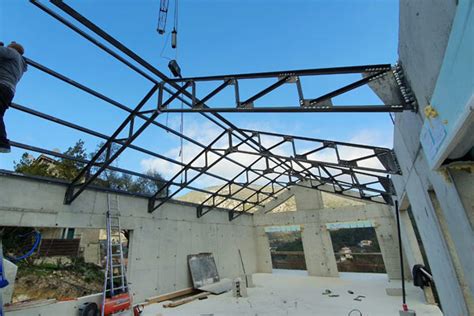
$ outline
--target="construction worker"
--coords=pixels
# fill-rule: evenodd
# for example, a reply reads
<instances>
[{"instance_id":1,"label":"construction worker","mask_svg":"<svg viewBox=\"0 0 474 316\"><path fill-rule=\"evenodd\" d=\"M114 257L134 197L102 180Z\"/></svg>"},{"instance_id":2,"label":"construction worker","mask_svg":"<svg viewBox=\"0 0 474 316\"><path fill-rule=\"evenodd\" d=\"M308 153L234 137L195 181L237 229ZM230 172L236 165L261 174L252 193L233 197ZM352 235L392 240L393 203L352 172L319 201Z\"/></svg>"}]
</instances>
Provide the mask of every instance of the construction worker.
<instances>
[{"instance_id":1,"label":"construction worker","mask_svg":"<svg viewBox=\"0 0 474 316\"><path fill-rule=\"evenodd\" d=\"M9 141L7 137L5 126L3 118L6 111L10 105L15 93L16 86L23 74L27 69L27 65L25 60L22 56L24 53L24 48L19 44L15 42L11 42L7 47L4 47L4 43L0 42L0 153L9 153L11 150Z\"/></svg>"}]
</instances>

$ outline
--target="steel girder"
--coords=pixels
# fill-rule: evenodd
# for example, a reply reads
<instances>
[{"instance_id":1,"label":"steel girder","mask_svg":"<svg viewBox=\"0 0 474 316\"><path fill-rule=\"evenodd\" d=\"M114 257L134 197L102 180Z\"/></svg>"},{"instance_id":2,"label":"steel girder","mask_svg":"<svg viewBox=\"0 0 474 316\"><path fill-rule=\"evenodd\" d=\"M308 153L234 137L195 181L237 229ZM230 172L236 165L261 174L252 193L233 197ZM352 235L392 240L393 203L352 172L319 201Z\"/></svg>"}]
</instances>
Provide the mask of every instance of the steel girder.
<instances>
[{"instance_id":1,"label":"steel girder","mask_svg":"<svg viewBox=\"0 0 474 316\"><path fill-rule=\"evenodd\" d=\"M52 0L51 2L100 37L121 51L143 67L157 76L165 82L171 84L171 89L162 84L163 90L172 93L181 86L173 82L162 73L154 67L96 25L81 15L76 11L62 1L58 0ZM156 84L157 81L122 57L73 24L44 5L34 0L29 0L42 10L103 50L135 71ZM205 113L200 113L205 117L222 129L231 128L242 135L235 136L240 138L245 135L232 123L217 113L211 113L216 119ZM192 105L189 101L178 96L177 98L187 105ZM192 94L183 89L183 95L192 99ZM203 102L200 100L196 99L195 102ZM204 103L202 107L208 107ZM70 200L66 195L66 200Z\"/></svg>"},{"instance_id":2,"label":"steel girder","mask_svg":"<svg viewBox=\"0 0 474 316\"><path fill-rule=\"evenodd\" d=\"M132 113L132 109L94 90L89 88L74 80L56 72L30 59L26 58L28 64L33 67L66 83L71 85L116 107L129 113ZM59 124L100 138L104 140L108 140L108 136L96 132L60 119L23 106L14 103L11 107L24 112ZM199 142L194 139L187 136L182 133L156 121L152 121L152 125L156 126L185 140L193 144L202 148L206 148L206 145ZM181 162L137 146L130 143L129 147L140 152L150 155L156 158L160 159L185 167L186 165ZM228 180L216 174L205 171L204 174L208 175L223 182ZM246 167L230 157L223 157L231 163L241 167ZM148 118L142 111L135 116L138 118L145 120ZM221 156L221 154L211 149L212 152ZM194 168L189 168L192 170L199 170Z\"/></svg>"},{"instance_id":3,"label":"steel girder","mask_svg":"<svg viewBox=\"0 0 474 316\"><path fill-rule=\"evenodd\" d=\"M391 181L386 175L393 174L402 174L393 150L386 148L304 137L242 129L251 137L256 138L260 144L263 136L274 138L275 142L265 151L253 151L245 148L245 142L236 145L228 144L226 151L231 154L255 155L258 159L248 168L255 168L255 163L262 159L266 162L264 172L271 180L263 185L244 200L232 207L229 215L230 219L234 219L238 208L242 207L242 211L247 211L262 204L270 198L274 197L281 191L291 186L301 186L308 187L306 183L310 183L309 187L346 196L379 203L392 204L392 196L395 192ZM227 183L206 198L198 207L197 213L198 217L225 203L228 198L215 198L225 190L231 191L229 184L236 184L237 188L232 193L232 197L260 179L251 179L246 175L246 182L237 182L237 178L250 169L246 168ZM291 171L281 167L282 163L278 164L271 163L268 159L270 157L277 157L291 165ZM282 151L283 145L288 145L289 149L285 154L277 154L272 151ZM265 198L261 199L260 194L267 193ZM326 156L326 161L322 160ZM249 204L251 208L246 208Z\"/></svg>"},{"instance_id":4,"label":"steel girder","mask_svg":"<svg viewBox=\"0 0 474 316\"><path fill-rule=\"evenodd\" d=\"M228 207L230 220L264 203L290 186L302 186L380 203L391 204L394 190L388 175L401 173L391 149L288 135L240 129L216 112L392 112L416 109L416 103L405 83L399 66L393 67L387 64L244 74L176 79L169 78L61 0L50 0L54 5L133 60L133 63L112 50L41 3L31 0L38 7L154 84L152 88L135 109L131 109L99 93L30 60L29 64L92 95L128 112L128 116L110 137L18 105L14 108L104 139L106 143L90 161L84 161L85 167L68 187L65 202L70 203L106 169L118 171L136 176L145 175L109 165L128 147L180 165L182 169L168 181L165 187L178 186L178 190L168 197L160 198L160 190L149 198L149 212L156 209L184 188L200 191L210 195L196 208L199 217L232 200L234 204ZM131 144L149 125L158 126L201 147L202 152L186 164ZM162 112L198 112L222 129L222 133L209 145L201 144L177 131L164 126L155 120ZM375 82L382 78L394 81L398 102L387 105L332 105L331 99L361 86ZM308 99L304 98L301 77L361 73L363 78L319 97ZM288 83L295 83L298 94L298 107L255 107L255 101ZM274 77L277 81L244 101L240 100L239 81ZM230 85L234 86L235 107L210 108L206 103ZM209 175L226 183L213 193L190 185L202 175ZM227 179L210 171L212 167L224 160L228 161L243 169L234 177ZM196 96L197 84L205 81L223 81L217 87L201 99ZM354 157L344 158L340 148L369 151L370 153ZM160 100L154 110L142 111L145 103L157 92ZM337 159L327 161L317 158L319 152L332 150ZM256 156L255 161L245 165L234 159L236 155ZM172 100L180 100L190 109L175 109L171 107ZM17 147L48 153L43 149L14 142ZM224 149L214 145L227 135L228 143ZM298 142L308 142L314 145L304 150L296 147ZM262 142L261 137L279 138L275 143L269 144ZM252 193L244 198L238 196L245 189ZM292 145L293 150L281 151L281 146ZM111 144L118 144L119 149L112 154ZM182 174L186 180L181 184L175 180ZM172 96L163 102L163 92L168 93ZM188 179L188 173L192 171L198 174ZM365 163L376 160L378 167ZM195 162L202 162L203 156L205 164L197 167ZM106 158L103 162L99 159L104 153ZM126 138L119 136L128 131Z\"/></svg>"},{"instance_id":5,"label":"steel girder","mask_svg":"<svg viewBox=\"0 0 474 316\"><path fill-rule=\"evenodd\" d=\"M272 112L291 112L295 113L302 112L397 112L416 109L416 102L410 90L406 88L403 78L401 67L397 66L392 67L388 64L312 69L240 74L232 74L213 76L172 79L173 82L190 83L192 87L193 102L191 108L185 109L168 107L162 112L209 112L213 113L218 112L228 113L233 112L253 113ZM382 79L387 80L397 89L394 96L396 103L383 105L333 105L332 98L339 96L365 85L377 82ZM360 73L364 77L340 88L315 98L305 98L301 78L329 75L354 74ZM234 85L234 104L230 106L210 108L202 106L202 102L196 100L197 83L206 82L219 82L224 81L202 99L207 102L217 95L225 88L230 85ZM255 102L271 92L288 83L294 84L298 95L297 106L256 106ZM240 100L241 94L239 87L239 81L247 81L271 78L277 81L245 100Z\"/></svg>"}]
</instances>

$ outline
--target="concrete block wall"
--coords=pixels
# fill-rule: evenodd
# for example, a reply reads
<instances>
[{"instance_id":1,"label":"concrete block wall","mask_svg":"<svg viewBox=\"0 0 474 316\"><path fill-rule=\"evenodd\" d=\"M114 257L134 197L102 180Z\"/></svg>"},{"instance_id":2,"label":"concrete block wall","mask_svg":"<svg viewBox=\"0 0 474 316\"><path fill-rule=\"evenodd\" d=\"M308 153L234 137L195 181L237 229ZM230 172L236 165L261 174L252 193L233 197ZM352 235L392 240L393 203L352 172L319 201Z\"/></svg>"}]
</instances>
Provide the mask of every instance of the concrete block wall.
<instances>
[{"instance_id":1,"label":"concrete block wall","mask_svg":"<svg viewBox=\"0 0 474 316\"><path fill-rule=\"evenodd\" d=\"M186 288L192 286L187 265L187 254L203 252L213 252L217 267L221 277L233 278L242 275L242 270L238 250L240 248L247 273L255 273L257 269L257 241L251 215L244 215L229 223L227 212L213 211L200 219L196 218L196 207L180 203L168 203L152 214L147 213L147 199L121 195L119 199L122 229L132 230L129 258L128 276L135 303L143 301L148 297ZM98 228L105 228L105 213L107 209L107 193L88 189L70 205L62 204L66 186L32 180L22 177L0 175L0 225L11 226Z\"/></svg>"}]
</instances>

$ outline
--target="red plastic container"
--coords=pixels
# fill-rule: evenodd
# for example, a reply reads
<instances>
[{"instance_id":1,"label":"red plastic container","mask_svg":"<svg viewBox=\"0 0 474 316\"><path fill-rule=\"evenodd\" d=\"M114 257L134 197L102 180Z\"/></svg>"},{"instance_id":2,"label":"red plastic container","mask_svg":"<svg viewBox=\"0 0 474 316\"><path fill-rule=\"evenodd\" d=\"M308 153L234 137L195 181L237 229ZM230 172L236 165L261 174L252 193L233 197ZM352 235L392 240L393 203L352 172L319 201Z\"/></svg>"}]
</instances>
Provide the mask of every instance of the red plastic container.
<instances>
[{"instance_id":1,"label":"red plastic container","mask_svg":"<svg viewBox=\"0 0 474 316\"><path fill-rule=\"evenodd\" d=\"M104 315L111 315L118 312L123 311L130 309L130 308L132 304L132 300L129 294L130 293L122 293L124 294L119 294L114 296L110 298L106 298L105 302L104 311Z\"/></svg>"}]
</instances>

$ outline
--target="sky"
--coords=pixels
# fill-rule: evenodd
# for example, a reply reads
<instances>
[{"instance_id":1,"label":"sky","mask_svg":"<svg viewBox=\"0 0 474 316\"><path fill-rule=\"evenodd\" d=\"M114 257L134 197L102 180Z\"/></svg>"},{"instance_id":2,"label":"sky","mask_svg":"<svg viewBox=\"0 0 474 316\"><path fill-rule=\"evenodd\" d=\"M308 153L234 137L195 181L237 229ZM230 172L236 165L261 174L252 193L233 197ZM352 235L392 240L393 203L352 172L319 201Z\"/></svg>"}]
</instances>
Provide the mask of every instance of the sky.
<instances>
[{"instance_id":1,"label":"sky","mask_svg":"<svg viewBox=\"0 0 474 316\"><path fill-rule=\"evenodd\" d=\"M65 1L164 73L171 76L167 68L168 58L177 58L184 76L198 76L387 63L394 64L397 60L398 24L398 0L337 0L333 1L303 0L284 1L280 0L220 0L179 0L178 51L172 50L166 36L156 33L160 0L102 0ZM0 40L6 43L16 41L24 45L27 57L100 92L132 109L151 88L152 84L27 1L1 0L0 5ZM223 114L239 127L326 139L392 147L393 125L387 113L314 113L290 114L265 113L261 114ZM126 116L126 112L120 110L30 67L17 87L14 102L109 135L117 128ZM9 139L48 149L65 150L79 139L84 139L88 151L93 151L101 140L11 109L5 117ZM136 144L180 161L180 140L156 127L150 127L136 140ZM137 171L145 171L150 168L156 169L168 178L180 168L128 149L114 164ZM359 79L359 74L302 80L305 97L315 97ZM197 114L185 114L183 132L193 139L208 143L220 132L219 128ZM266 96L256 106L296 105L298 101L294 85L287 84L279 91ZM366 87L332 100L336 104L381 104L380 100ZM254 82L241 82L242 98L252 95L273 82L263 80ZM11 154L0 156L0 169L11 169L14 161L18 161L24 150L14 149ZM161 114L157 121L179 130L181 123L180 114ZM211 106L233 106L233 96L229 90L208 104ZM183 159L188 162L201 149L184 142ZM238 170L223 164L215 171L229 176ZM167 32L172 29L174 0L170 0ZM209 84L198 88L198 96L204 96L213 87ZM59 9L45 1L40 1L62 15ZM210 180L203 180L200 184L204 186L215 184ZM243 163L250 163L249 157L241 157Z\"/></svg>"}]
</instances>

